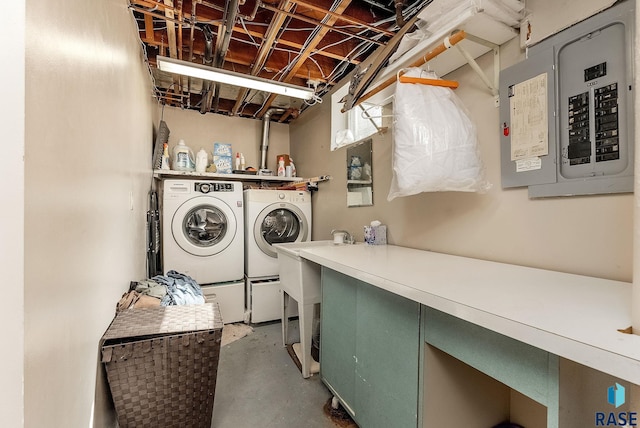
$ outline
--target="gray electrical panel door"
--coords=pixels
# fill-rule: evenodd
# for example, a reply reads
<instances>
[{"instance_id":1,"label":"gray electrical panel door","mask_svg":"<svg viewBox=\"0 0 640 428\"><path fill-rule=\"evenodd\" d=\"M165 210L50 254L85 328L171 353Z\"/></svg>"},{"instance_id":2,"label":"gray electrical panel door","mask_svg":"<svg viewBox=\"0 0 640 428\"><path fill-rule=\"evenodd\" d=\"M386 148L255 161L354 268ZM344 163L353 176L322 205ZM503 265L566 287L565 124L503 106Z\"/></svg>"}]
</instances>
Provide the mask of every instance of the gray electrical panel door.
<instances>
[{"instance_id":1,"label":"gray electrical panel door","mask_svg":"<svg viewBox=\"0 0 640 428\"><path fill-rule=\"evenodd\" d=\"M501 144L500 148L502 161L501 170L502 188L519 187L527 185L553 183L557 182L556 163L556 150L548 150L548 154L532 158L512 159L512 136L518 125L515 121L517 107L515 101L517 93L522 88L521 83L543 76L546 80L546 100L554 100L555 75L553 64L553 49L548 49L530 54L528 59L502 71L500 75L500 106ZM549 147L555 147L555 139L554 102L547 102L546 113L546 124L545 129ZM527 122L535 120L526 115L521 119Z\"/></svg>"},{"instance_id":2,"label":"gray electrical panel door","mask_svg":"<svg viewBox=\"0 0 640 428\"><path fill-rule=\"evenodd\" d=\"M529 186L529 197L541 197L633 192L634 133L632 80L635 2L628 0L606 10L551 37L530 48L529 59L501 72L501 120L503 128L511 126L514 115L503 113L503 102L509 105L514 92L509 90L530 79L539 71L547 73L550 88L554 92L549 97L548 153L538 157L533 171L517 170L513 154L514 141L502 136L502 187Z\"/></svg>"}]
</instances>

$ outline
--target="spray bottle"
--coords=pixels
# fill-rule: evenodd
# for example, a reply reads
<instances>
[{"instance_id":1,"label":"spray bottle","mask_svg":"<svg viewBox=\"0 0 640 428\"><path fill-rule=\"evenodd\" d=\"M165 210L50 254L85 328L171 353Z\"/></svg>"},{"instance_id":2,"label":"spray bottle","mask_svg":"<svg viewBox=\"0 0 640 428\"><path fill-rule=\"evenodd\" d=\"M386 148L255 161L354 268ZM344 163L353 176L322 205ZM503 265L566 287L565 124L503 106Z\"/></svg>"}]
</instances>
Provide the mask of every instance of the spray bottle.
<instances>
[{"instance_id":1,"label":"spray bottle","mask_svg":"<svg viewBox=\"0 0 640 428\"><path fill-rule=\"evenodd\" d=\"M278 164L277 172L277 176L285 177L285 170L284 159L283 157L279 157Z\"/></svg>"}]
</instances>

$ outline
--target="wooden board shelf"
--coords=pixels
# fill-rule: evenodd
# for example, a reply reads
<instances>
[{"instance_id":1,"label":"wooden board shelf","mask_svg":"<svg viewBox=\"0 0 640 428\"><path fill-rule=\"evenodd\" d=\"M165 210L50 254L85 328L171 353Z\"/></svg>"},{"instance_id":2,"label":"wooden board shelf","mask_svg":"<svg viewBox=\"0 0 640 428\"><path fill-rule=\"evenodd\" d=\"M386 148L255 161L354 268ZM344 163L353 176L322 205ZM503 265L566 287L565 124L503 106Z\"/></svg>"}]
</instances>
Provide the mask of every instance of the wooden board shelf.
<instances>
[{"instance_id":1,"label":"wooden board shelf","mask_svg":"<svg viewBox=\"0 0 640 428\"><path fill-rule=\"evenodd\" d=\"M260 181L283 182L301 182L306 180L301 177L287 177L260 175L246 174L230 173L232 174L212 173L208 172L200 173L189 171L159 170L154 170L153 172L154 178L160 179L169 178L197 178L223 180L248 181Z\"/></svg>"}]
</instances>

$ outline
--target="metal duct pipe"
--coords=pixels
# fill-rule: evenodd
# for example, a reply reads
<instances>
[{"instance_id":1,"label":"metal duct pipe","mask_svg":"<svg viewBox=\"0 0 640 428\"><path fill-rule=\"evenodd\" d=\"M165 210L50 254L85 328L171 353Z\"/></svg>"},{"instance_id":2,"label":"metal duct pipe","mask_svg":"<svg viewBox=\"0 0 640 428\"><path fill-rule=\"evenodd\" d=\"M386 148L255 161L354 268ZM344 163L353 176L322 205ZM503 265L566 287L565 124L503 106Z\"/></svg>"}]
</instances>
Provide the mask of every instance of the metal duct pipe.
<instances>
[{"instance_id":1,"label":"metal duct pipe","mask_svg":"<svg viewBox=\"0 0 640 428\"><path fill-rule=\"evenodd\" d=\"M284 113L286 110L282 108L274 108L268 108L263 117L262 139L261 142L260 151L261 153L260 170L266 170L266 160L269 141L270 118L273 113Z\"/></svg>"},{"instance_id":2,"label":"metal duct pipe","mask_svg":"<svg viewBox=\"0 0 640 428\"><path fill-rule=\"evenodd\" d=\"M204 114L209 112L211 107L212 93L211 88L212 90L212 82L208 81L203 81L203 85L201 91L202 96L200 106L200 114Z\"/></svg>"},{"instance_id":3,"label":"metal duct pipe","mask_svg":"<svg viewBox=\"0 0 640 428\"><path fill-rule=\"evenodd\" d=\"M214 62L215 67L219 68L223 68L235 23L237 18L239 5L238 0L228 0L226 3L224 16L223 35L218 34L218 41L217 50ZM214 83L214 92L210 102L208 104L208 109L210 110L212 106L211 100L213 102L214 108L214 112L217 112L219 103L220 91L220 83Z\"/></svg>"},{"instance_id":4,"label":"metal duct pipe","mask_svg":"<svg viewBox=\"0 0 640 428\"><path fill-rule=\"evenodd\" d=\"M213 59L213 33L209 25L205 24L202 28L202 30L205 40L205 46L204 63L208 64L212 63Z\"/></svg>"}]
</instances>

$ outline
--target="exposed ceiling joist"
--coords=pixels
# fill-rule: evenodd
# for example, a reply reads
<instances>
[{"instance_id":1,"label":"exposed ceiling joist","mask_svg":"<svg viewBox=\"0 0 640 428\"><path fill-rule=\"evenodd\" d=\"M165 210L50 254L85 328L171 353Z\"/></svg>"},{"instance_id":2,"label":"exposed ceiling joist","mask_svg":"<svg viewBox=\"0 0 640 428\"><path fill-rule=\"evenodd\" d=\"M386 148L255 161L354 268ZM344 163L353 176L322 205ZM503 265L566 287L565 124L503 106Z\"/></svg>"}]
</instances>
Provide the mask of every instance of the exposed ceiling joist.
<instances>
[{"instance_id":1,"label":"exposed ceiling joist","mask_svg":"<svg viewBox=\"0 0 640 428\"><path fill-rule=\"evenodd\" d=\"M295 73L302 67L305 61L310 56L311 52L320 42L331 28L330 26L334 24L338 19L337 17L328 14L326 19L327 25L319 28L314 37L310 40L305 49L301 50L300 54L295 64L285 76L283 80L285 82L290 82ZM276 98L272 93L257 115L258 117L262 117L272 104ZM344 12L351 2L351 0L341 0L334 11L337 14Z\"/></svg>"},{"instance_id":2,"label":"exposed ceiling joist","mask_svg":"<svg viewBox=\"0 0 640 428\"><path fill-rule=\"evenodd\" d=\"M307 17L301 14L297 14L281 11L276 8L269 6L265 4L262 4L261 7L274 12L278 13L283 13L294 18L323 28L329 31L329 30L337 32L352 38L357 38L367 42L372 43L378 45L383 45L384 43L377 40L365 37L358 34L347 31L321 22Z\"/></svg>"},{"instance_id":3,"label":"exposed ceiling joist","mask_svg":"<svg viewBox=\"0 0 640 428\"><path fill-rule=\"evenodd\" d=\"M128 0L129 6L138 24L138 34L145 47L146 58L154 75L155 94L164 103L185 108L253 118L261 117L270 106L276 106L285 113L275 113L271 119L287 123L296 118L298 111L308 108L313 102L307 104L284 97L258 91L208 83L199 78L179 76L156 70L156 56L161 55L186 61L295 85L314 88L316 96L320 97L378 48L386 43L396 32L394 0L234 0L230 0ZM428 0L408 0L413 1L404 11L404 17L413 16Z\"/></svg>"},{"instance_id":4,"label":"exposed ceiling joist","mask_svg":"<svg viewBox=\"0 0 640 428\"><path fill-rule=\"evenodd\" d=\"M306 1L300 0L290 0L299 5L332 17L336 18L336 22L341 21L353 24L360 27L369 29L375 32L378 32L389 36L393 36L393 32L377 27L370 25L367 23L358 19L354 18L325 9L324 9Z\"/></svg>"},{"instance_id":5,"label":"exposed ceiling joist","mask_svg":"<svg viewBox=\"0 0 640 428\"><path fill-rule=\"evenodd\" d=\"M165 5L171 7L165 9L165 17L170 19L166 20L168 38L169 56L172 58L177 58L177 46L175 24L175 15L173 7L173 0L164 0Z\"/></svg>"},{"instance_id":6,"label":"exposed ceiling joist","mask_svg":"<svg viewBox=\"0 0 640 428\"><path fill-rule=\"evenodd\" d=\"M288 0L281 0L278 9L282 11L275 14L266 32L260 47L250 70L250 74L254 76L258 75L263 68L269 55L280 32L287 16L284 12L288 12L293 8L294 4ZM247 89L243 88L239 93L231 113L232 115L236 115L241 107L243 101L249 92Z\"/></svg>"}]
</instances>

